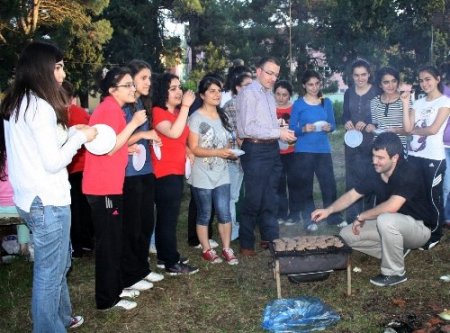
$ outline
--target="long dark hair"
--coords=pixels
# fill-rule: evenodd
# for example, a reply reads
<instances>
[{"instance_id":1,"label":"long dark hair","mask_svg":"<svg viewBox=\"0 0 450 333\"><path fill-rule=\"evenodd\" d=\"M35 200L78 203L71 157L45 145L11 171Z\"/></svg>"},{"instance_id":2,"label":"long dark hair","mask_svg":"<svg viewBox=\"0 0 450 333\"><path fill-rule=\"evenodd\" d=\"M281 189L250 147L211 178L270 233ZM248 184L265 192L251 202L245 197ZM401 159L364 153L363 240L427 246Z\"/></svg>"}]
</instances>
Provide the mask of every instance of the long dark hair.
<instances>
[{"instance_id":1,"label":"long dark hair","mask_svg":"<svg viewBox=\"0 0 450 333\"><path fill-rule=\"evenodd\" d=\"M441 75L439 71L436 67L429 65L424 65L426 66L421 66L418 71L418 75L419 74L423 72L426 72L433 76L435 80L440 80L437 86L438 90L442 93L444 92L443 80Z\"/></svg>"},{"instance_id":2,"label":"long dark hair","mask_svg":"<svg viewBox=\"0 0 450 333\"><path fill-rule=\"evenodd\" d=\"M135 77L141 70L146 69L150 70L150 73L152 70L150 64L142 60L137 59L133 59L128 63L127 67L130 69L133 80ZM146 111L147 116L149 124L151 125L152 123L152 111L151 113L152 105L151 92L149 92L149 94L145 96L144 95L140 95L139 99L143 102L144 108ZM135 110L133 111L137 111L136 108L136 102L135 104Z\"/></svg>"},{"instance_id":3,"label":"long dark hair","mask_svg":"<svg viewBox=\"0 0 450 333\"><path fill-rule=\"evenodd\" d=\"M38 41L33 41L25 47L20 56L15 71L15 75L13 83L8 89L0 106L0 118L3 120L12 121L13 115L17 123L19 115L19 110L22 100L26 97L27 103L24 113L27 113L32 93L45 101L54 109L56 115L57 123L67 127L68 119L67 108L68 102L59 85L55 78L54 72L56 63L63 60L63 53L54 45L46 42ZM6 148L4 134L4 126L3 121L0 121L0 176L5 176ZM39 112L39 110L31 110L35 112Z\"/></svg>"},{"instance_id":4,"label":"long dark hair","mask_svg":"<svg viewBox=\"0 0 450 333\"><path fill-rule=\"evenodd\" d=\"M382 90L381 87L382 82L385 75L390 75L394 77L397 81L397 88L400 84L400 72L396 69L392 67L388 66L379 69L376 73L376 77L375 82L378 87ZM382 91L379 92L382 93Z\"/></svg>"},{"instance_id":5,"label":"long dark hair","mask_svg":"<svg viewBox=\"0 0 450 333\"><path fill-rule=\"evenodd\" d=\"M204 95L205 93L209 88L213 84L217 86L218 86L220 90L222 86L222 82L217 78L213 76L205 75L207 76L203 77L198 86L198 94L200 95ZM229 122L228 118L223 110L223 109L218 106L217 109L218 114L221 121L222 125L227 131L232 132L232 129L229 123Z\"/></svg>"},{"instance_id":6,"label":"long dark hair","mask_svg":"<svg viewBox=\"0 0 450 333\"><path fill-rule=\"evenodd\" d=\"M109 89L112 88L116 87L118 84L122 79L127 74L131 76L131 72L129 68L125 67L113 67L107 72L105 76L100 83L101 99L102 100L106 97L110 95Z\"/></svg>"},{"instance_id":7,"label":"long dark hair","mask_svg":"<svg viewBox=\"0 0 450 333\"><path fill-rule=\"evenodd\" d=\"M167 110L167 106L166 104L168 100L169 90L171 81L174 79L180 80L177 75L170 73L162 73L155 81L154 87L152 89L152 97L153 105L161 108Z\"/></svg>"},{"instance_id":8,"label":"long dark hair","mask_svg":"<svg viewBox=\"0 0 450 333\"><path fill-rule=\"evenodd\" d=\"M317 72L313 70L306 70L303 75L301 81L304 86L311 78L316 78L320 81L322 81L322 79L321 75ZM321 100L321 104L323 108L324 104L323 94L321 90L318 92L318 96ZM306 93L306 88L305 91Z\"/></svg>"}]
</instances>

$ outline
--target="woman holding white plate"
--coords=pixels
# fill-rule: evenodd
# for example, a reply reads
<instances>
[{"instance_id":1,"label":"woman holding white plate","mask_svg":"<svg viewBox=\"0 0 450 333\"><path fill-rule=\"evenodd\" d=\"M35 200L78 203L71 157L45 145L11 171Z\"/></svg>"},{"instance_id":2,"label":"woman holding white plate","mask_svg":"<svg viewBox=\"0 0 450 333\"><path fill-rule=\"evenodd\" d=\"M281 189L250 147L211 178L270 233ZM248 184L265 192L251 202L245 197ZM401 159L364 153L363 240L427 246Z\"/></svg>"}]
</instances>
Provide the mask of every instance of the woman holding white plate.
<instances>
[{"instance_id":1,"label":"woman holding white plate","mask_svg":"<svg viewBox=\"0 0 450 333\"><path fill-rule=\"evenodd\" d=\"M302 205L301 209L305 228L312 233L318 229L317 225L311 221L311 214L315 209L313 194L314 175L316 175L319 182L324 207L328 206L337 199L336 183L333 168L331 153L331 146L328 137L328 133L333 132L336 126L331 99L322 97L321 86L321 75L312 70L307 70L302 77L302 85L305 92L304 96L298 98L293 105L289 127L298 139L295 145L296 183L299 187L299 200ZM329 216L327 220L328 224L337 225L343 222L341 214L337 213Z\"/></svg>"},{"instance_id":2,"label":"woman holding white plate","mask_svg":"<svg viewBox=\"0 0 450 333\"><path fill-rule=\"evenodd\" d=\"M219 263L223 261L210 246L208 234L208 229L212 206L214 206L218 222L218 228L223 247L222 254L227 263L231 265L238 265L238 260L230 247L231 237L230 191L230 180L227 160L237 158L229 146L232 129L226 116L220 107L222 83L213 76L205 76L199 83L198 92L203 102L199 109L193 113L189 120L190 133L189 138L189 147L195 156L191 176L188 180L192 187L192 191L197 207L197 224L196 228L199 241L202 247L202 258L212 263Z\"/></svg>"},{"instance_id":3,"label":"woman holding white plate","mask_svg":"<svg viewBox=\"0 0 450 333\"><path fill-rule=\"evenodd\" d=\"M125 286L121 283L122 229L123 221L123 187L128 156L127 142L135 130L147 120L146 110L136 111L131 120L127 125L122 107L127 103L135 103L135 87L129 68L115 68L108 71L100 86L103 99L90 117L90 125L98 126L97 124L110 127L116 135L113 139L115 143L110 151L102 155L96 155L89 151L88 145L83 176L83 191L86 195L91 208L95 232L95 301L98 309L107 309L115 307L129 310L135 307L137 303L120 298L136 296L139 292L123 290ZM152 285L148 282L146 287L150 289Z\"/></svg>"},{"instance_id":4,"label":"woman holding white plate","mask_svg":"<svg viewBox=\"0 0 450 333\"><path fill-rule=\"evenodd\" d=\"M155 130L151 128L151 99L149 95L151 87L151 66L143 60L132 60L127 66L131 72L136 90L135 93L136 103L128 103L123 107L127 123L132 121L134 113L139 110L146 110L147 120L137 128L128 140L128 161L123 191L123 219L122 278L123 285L129 287L144 279L150 282L157 282L163 279L163 275L151 271L148 261L149 244L154 227L154 191L155 183L152 163L150 157L150 151L153 145L158 145L162 142Z\"/></svg>"}]
</instances>

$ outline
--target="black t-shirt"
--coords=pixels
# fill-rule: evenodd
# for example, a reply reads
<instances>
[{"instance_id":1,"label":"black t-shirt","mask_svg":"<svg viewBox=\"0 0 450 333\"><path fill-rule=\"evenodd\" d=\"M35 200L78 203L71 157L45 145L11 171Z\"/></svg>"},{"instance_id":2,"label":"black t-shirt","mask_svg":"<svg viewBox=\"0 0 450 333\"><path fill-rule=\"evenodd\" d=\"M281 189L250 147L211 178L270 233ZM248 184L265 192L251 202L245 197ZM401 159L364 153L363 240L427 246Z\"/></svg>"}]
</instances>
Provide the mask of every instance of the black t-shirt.
<instances>
[{"instance_id":1,"label":"black t-shirt","mask_svg":"<svg viewBox=\"0 0 450 333\"><path fill-rule=\"evenodd\" d=\"M413 166L405 160L400 160L386 184L382 179L380 174L374 171L369 174L365 181L361 181L355 186L355 190L359 193L365 195L374 193L376 196L377 204L386 201L393 195L397 195L406 199L405 202L398 211L399 213L410 216L417 220L422 220L426 226L430 228L433 224L429 221L434 221L433 214L434 210L427 198L425 188L425 184L421 173Z\"/></svg>"}]
</instances>

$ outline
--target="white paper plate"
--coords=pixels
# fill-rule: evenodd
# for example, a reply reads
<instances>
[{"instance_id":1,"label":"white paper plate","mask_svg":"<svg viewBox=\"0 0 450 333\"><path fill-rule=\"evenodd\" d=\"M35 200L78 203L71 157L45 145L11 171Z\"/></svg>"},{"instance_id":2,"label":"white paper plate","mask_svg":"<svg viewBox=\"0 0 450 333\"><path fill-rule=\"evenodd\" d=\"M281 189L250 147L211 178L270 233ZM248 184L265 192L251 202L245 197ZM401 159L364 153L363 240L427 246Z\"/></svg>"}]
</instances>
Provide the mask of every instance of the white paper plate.
<instances>
[{"instance_id":1,"label":"white paper plate","mask_svg":"<svg viewBox=\"0 0 450 333\"><path fill-rule=\"evenodd\" d=\"M374 132L374 134L378 135L385 132L387 130L381 129L376 129L372 132Z\"/></svg>"},{"instance_id":2,"label":"white paper plate","mask_svg":"<svg viewBox=\"0 0 450 333\"><path fill-rule=\"evenodd\" d=\"M97 124L93 126L97 129L98 133L94 140L90 142L85 143L86 149L93 154L98 155L104 155L108 153L113 149L115 145L117 140L115 131L109 126L105 124Z\"/></svg>"},{"instance_id":3,"label":"white paper plate","mask_svg":"<svg viewBox=\"0 0 450 333\"><path fill-rule=\"evenodd\" d=\"M185 178L188 179L189 179L189 178L191 174L191 164L189 159L187 157L185 164Z\"/></svg>"},{"instance_id":4,"label":"white paper plate","mask_svg":"<svg viewBox=\"0 0 450 333\"><path fill-rule=\"evenodd\" d=\"M246 151L244 151L240 149L230 149L231 152L235 155L239 157L240 156L246 153L244 152Z\"/></svg>"},{"instance_id":5,"label":"white paper plate","mask_svg":"<svg viewBox=\"0 0 450 333\"><path fill-rule=\"evenodd\" d=\"M281 150L286 150L289 146L290 145L286 142L282 140L278 140L279 146Z\"/></svg>"},{"instance_id":6,"label":"white paper plate","mask_svg":"<svg viewBox=\"0 0 450 333\"><path fill-rule=\"evenodd\" d=\"M348 131L347 131L344 137L344 141L346 145L352 148L356 148L357 147L361 144L363 140L363 136L361 132L356 130L350 130Z\"/></svg>"},{"instance_id":7,"label":"white paper plate","mask_svg":"<svg viewBox=\"0 0 450 333\"><path fill-rule=\"evenodd\" d=\"M138 144L137 147L139 151L140 152L137 152L133 153L132 159L132 163L134 168L136 171L140 171L143 167L146 161L146 149L144 145L140 144Z\"/></svg>"},{"instance_id":8,"label":"white paper plate","mask_svg":"<svg viewBox=\"0 0 450 333\"><path fill-rule=\"evenodd\" d=\"M322 120L323 121L318 121L312 124L316 127L316 131L315 129L316 132L322 131L322 127L327 124L327 122Z\"/></svg>"},{"instance_id":9,"label":"white paper plate","mask_svg":"<svg viewBox=\"0 0 450 333\"><path fill-rule=\"evenodd\" d=\"M155 144L152 145L155 156L159 161L161 158L161 149L159 145Z\"/></svg>"}]
</instances>

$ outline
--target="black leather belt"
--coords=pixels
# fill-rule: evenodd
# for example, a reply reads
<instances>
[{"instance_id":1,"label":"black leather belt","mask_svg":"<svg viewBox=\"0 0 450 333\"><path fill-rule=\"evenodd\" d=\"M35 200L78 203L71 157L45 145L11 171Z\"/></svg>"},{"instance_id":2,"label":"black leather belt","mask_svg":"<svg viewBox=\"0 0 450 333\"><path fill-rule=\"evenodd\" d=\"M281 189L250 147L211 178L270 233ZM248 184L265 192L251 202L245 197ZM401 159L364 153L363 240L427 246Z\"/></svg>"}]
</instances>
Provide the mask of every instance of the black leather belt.
<instances>
[{"instance_id":1,"label":"black leather belt","mask_svg":"<svg viewBox=\"0 0 450 333\"><path fill-rule=\"evenodd\" d=\"M258 139L248 138L244 138L244 142L245 141L257 144L269 144L276 143L277 141L277 139Z\"/></svg>"}]
</instances>

